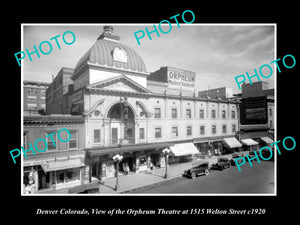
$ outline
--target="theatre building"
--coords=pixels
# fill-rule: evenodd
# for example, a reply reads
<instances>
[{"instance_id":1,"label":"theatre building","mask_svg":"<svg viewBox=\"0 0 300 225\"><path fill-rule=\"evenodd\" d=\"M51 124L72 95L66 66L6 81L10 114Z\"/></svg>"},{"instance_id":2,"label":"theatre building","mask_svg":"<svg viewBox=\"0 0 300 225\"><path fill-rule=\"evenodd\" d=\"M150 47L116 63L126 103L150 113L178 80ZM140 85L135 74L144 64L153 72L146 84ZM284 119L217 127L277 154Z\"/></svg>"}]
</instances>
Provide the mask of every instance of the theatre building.
<instances>
[{"instance_id":1,"label":"theatre building","mask_svg":"<svg viewBox=\"0 0 300 225\"><path fill-rule=\"evenodd\" d=\"M199 98L196 89L196 76L200 76L194 72L168 66L162 67L152 73L147 72L143 59L132 49L120 42L118 36L114 35L112 27L106 25L103 32L96 41L78 61L69 79L60 79L61 83L56 87L66 87L66 81L68 88L61 98L53 95L57 93L54 86L50 85L47 91L47 109L51 109L51 113L67 113L84 117L84 146L86 154L85 165L85 179L90 181L96 178L107 178L115 176L115 164L113 160L114 155L119 154L123 156L120 166L120 172L126 174L132 172L141 172L147 170L151 162L155 167L165 167L165 159L162 151L167 148L171 150L169 157L169 163L177 163L182 161L191 160L194 156L208 157L215 154L223 154L225 149L230 149L236 147L231 144L238 129L237 102L226 98ZM51 101L52 97L58 100L55 102ZM61 106L53 107L52 103ZM65 75L62 71L61 76ZM67 72L65 76L69 76Z\"/></svg>"}]
</instances>

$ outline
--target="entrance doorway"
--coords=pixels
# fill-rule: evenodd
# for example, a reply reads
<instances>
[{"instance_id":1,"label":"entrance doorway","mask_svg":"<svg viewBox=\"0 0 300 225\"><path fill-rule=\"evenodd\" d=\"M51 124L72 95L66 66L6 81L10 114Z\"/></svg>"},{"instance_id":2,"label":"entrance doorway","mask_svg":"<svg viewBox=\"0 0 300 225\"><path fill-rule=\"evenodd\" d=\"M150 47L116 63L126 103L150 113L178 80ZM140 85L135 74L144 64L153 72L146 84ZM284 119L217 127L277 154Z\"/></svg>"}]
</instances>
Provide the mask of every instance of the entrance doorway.
<instances>
[{"instance_id":1,"label":"entrance doorway","mask_svg":"<svg viewBox=\"0 0 300 225\"><path fill-rule=\"evenodd\" d=\"M110 143L113 144L121 144L119 143L126 144L128 143L133 144L135 141L135 125L134 112L132 108L128 105L127 101L124 100L123 102L117 103L112 106L109 111L107 116L112 120L110 120L111 134L111 138Z\"/></svg>"}]
</instances>

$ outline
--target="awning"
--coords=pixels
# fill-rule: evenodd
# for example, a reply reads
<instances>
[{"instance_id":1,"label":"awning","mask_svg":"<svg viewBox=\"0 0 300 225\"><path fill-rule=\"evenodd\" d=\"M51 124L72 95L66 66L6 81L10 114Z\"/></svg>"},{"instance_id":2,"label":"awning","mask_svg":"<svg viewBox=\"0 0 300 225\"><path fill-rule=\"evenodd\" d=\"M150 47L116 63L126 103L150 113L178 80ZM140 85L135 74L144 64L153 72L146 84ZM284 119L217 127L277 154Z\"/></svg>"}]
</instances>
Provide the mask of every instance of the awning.
<instances>
[{"instance_id":1,"label":"awning","mask_svg":"<svg viewBox=\"0 0 300 225\"><path fill-rule=\"evenodd\" d=\"M59 161L43 162L41 165L41 166L44 171L45 172L61 170L73 168L81 167L85 165L79 158L75 158L77 159L63 160L65 161Z\"/></svg>"},{"instance_id":2,"label":"awning","mask_svg":"<svg viewBox=\"0 0 300 225\"><path fill-rule=\"evenodd\" d=\"M254 141L255 140L248 138L250 139L242 139L241 142L245 145L250 146L254 145L258 145L258 142Z\"/></svg>"},{"instance_id":3,"label":"awning","mask_svg":"<svg viewBox=\"0 0 300 225\"><path fill-rule=\"evenodd\" d=\"M267 144L273 143L274 142L271 138L267 137L261 137L260 139Z\"/></svg>"},{"instance_id":4,"label":"awning","mask_svg":"<svg viewBox=\"0 0 300 225\"><path fill-rule=\"evenodd\" d=\"M175 144L175 145L170 147L171 153L175 156L191 155L195 154L199 154L199 152L193 143L183 143L181 144Z\"/></svg>"},{"instance_id":5,"label":"awning","mask_svg":"<svg viewBox=\"0 0 300 225\"><path fill-rule=\"evenodd\" d=\"M87 150L88 154L92 157L110 154L118 154L128 152L132 152L149 150L158 149L162 149L167 148L173 145L173 143L152 143L150 144L141 144L129 145L125 145L121 147L115 147L101 148L89 149Z\"/></svg>"},{"instance_id":6,"label":"awning","mask_svg":"<svg viewBox=\"0 0 300 225\"><path fill-rule=\"evenodd\" d=\"M232 137L230 138L223 138L224 143L227 147L232 148L242 147L242 145L236 138Z\"/></svg>"}]
</instances>

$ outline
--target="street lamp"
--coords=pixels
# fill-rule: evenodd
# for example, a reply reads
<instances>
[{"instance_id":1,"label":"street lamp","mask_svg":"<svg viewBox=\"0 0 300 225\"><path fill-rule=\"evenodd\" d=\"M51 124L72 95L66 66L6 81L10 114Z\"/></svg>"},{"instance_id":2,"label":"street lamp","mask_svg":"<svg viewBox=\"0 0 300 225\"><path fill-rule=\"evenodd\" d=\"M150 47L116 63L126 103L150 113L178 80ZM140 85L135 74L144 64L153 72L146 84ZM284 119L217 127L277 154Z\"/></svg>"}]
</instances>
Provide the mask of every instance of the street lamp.
<instances>
[{"instance_id":1,"label":"street lamp","mask_svg":"<svg viewBox=\"0 0 300 225\"><path fill-rule=\"evenodd\" d=\"M116 162L116 181L115 190L116 192L119 188L119 181L118 177L119 169L119 164L121 160L122 162L123 156L118 154L114 156L113 157L114 162Z\"/></svg>"},{"instance_id":2,"label":"street lamp","mask_svg":"<svg viewBox=\"0 0 300 225\"><path fill-rule=\"evenodd\" d=\"M166 148L161 152L164 154L165 160L165 174L164 178L167 179L168 177L168 171L167 166L168 168L168 156L170 152L171 151L167 148Z\"/></svg>"}]
</instances>

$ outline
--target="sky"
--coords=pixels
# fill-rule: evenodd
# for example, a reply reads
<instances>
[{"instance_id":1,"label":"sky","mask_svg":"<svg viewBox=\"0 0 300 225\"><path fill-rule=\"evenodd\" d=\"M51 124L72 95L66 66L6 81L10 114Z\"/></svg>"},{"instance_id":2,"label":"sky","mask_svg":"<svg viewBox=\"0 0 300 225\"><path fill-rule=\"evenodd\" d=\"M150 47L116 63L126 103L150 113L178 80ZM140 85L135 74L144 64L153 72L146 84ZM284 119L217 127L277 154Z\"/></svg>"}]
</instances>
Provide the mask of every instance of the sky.
<instances>
[{"instance_id":1,"label":"sky","mask_svg":"<svg viewBox=\"0 0 300 225\"><path fill-rule=\"evenodd\" d=\"M95 43L98 37L103 31L103 25L112 25L114 29L114 34L121 36L120 42L136 51L142 58L146 66L147 72L153 72L157 70L161 67L169 66L194 72L196 73L196 86L197 90L204 90L222 87L227 87L232 88L234 93L240 92L234 78L238 75L249 73L249 75L254 75L254 67L258 70L263 64L267 64L271 65L274 71L276 70L270 62L275 59L275 28L273 24L221 24L180 24L180 28L176 24L172 24L171 32L165 34L160 32L159 38L155 32L151 34L152 40L150 40L146 34L140 41L140 46L135 38L134 33L147 27L149 31L153 30L153 24L69 24L36 24L38 25L26 24L23 25L23 43L22 52L26 49L30 52L34 52L34 45L38 47L41 42L48 41L52 44L52 51L47 55L40 54L40 58L35 54L32 55L32 61L30 61L27 55L22 61L23 79L28 80L46 82L51 82L52 75L56 76L62 67L74 68L79 60L88 49ZM62 39L62 35L67 31L72 31L76 38L74 43L70 45L66 45ZM269 78L259 78L269 83L269 88L274 88L274 74ZM54 40L49 39L58 35L60 35L57 39L62 49L58 49L57 45ZM69 34L65 34L66 42L71 42L73 37ZM43 50L46 52L50 50L47 44L43 44ZM162 29L166 31L170 28L165 23ZM254 77L253 82L258 81Z\"/></svg>"}]
</instances>

